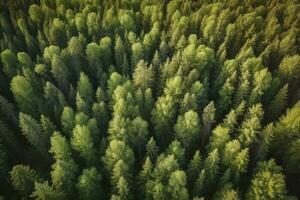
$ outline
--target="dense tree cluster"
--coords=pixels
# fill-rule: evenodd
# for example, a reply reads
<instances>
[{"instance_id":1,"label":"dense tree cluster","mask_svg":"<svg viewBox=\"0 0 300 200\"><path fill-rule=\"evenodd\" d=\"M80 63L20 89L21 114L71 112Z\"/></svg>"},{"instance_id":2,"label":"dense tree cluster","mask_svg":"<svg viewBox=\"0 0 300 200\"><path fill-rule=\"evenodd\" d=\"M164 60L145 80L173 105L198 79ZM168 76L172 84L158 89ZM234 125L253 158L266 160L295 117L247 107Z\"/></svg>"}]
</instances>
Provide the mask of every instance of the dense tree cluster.
<instances>
[{"instance_id":1,"label":"dense tree cluster","mask_svg":"<svg viewBox=\"0 0 300 200\"><path fill-rule=\"evenodd\" d=\"M298 0L198 0L6 0L1 0L0 8L0 199L62 200L66 199L117 200L143 199L148 200L202 200L206 199L223 200L293 200L299 198L300 170L300 4Z\"/></svg>"}]
</instances>

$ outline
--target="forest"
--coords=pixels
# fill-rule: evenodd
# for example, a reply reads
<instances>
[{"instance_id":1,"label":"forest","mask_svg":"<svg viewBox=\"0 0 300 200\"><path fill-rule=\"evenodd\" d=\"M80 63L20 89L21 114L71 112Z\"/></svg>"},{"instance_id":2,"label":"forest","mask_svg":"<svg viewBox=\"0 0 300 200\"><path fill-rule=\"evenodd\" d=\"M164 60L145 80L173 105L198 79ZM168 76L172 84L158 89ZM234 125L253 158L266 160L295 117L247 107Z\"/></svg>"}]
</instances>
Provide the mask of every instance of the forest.
<instances>
[{"instance_id":1,"label":"forest","mask_svg":"<svg viewBox=\"0 0 300 200\"><path fill-rule=\"evenodd\" d=\"M300 198L300 0L70 0L0 0L0 200L296 200Z\"/></svg>"}]
</instances>

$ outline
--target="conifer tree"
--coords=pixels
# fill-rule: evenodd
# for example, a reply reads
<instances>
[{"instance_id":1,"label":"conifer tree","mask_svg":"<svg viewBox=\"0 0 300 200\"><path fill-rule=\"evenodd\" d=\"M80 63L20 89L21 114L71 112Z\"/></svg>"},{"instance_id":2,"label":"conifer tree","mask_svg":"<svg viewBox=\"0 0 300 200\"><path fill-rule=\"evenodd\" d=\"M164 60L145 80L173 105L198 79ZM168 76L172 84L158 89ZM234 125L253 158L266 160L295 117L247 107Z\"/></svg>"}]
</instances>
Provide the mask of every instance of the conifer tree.
<instances>
[{"instance_id":1,"label":"conifer tree","mask_svg":"<svg viewBox=\"0 0 300 200\"><path fill-rule=\"evenodd\" d=\"M26 196L28 196L32 191L34 187L35 181L41 181L42 179L40 175L35 171L30 168L29 166L21 165L15 165L12 169L10 173L11 178L13 187L17 190L21 192Z\"/></svg>"},{"instance_id":2,"label":"conifer tree","mask_svg":"<svg viewBox=\"0 0 300 200\"><path fill-rule=\"evenodd\" d=\"M300 114L300 54L299 41L300 3L295 0L278 1L274 0L264 1L218 1L204 0L200 1L100 0L41 0L7 0L0 3L0 199L27 199L48 200L91 199L131 200L138 199L153 200L186 199L201 200L207 199L218 200L270 200L274 199L295 200L300 194L296 187L300 184Z\"/></svg>"},{"instance_id":3,"label":"conifer tree","mask_svg":"<svg viewBox=\"0 0 300 200\"><path fill-rule=\"evenodd\" d=\"M116 63L116 66L119 72L126 75L127 74L129 74L129 63L128 63L126 51L123 40L122 39L119 35L117 35L115 40L114 51L114 55Z\"/></svg>"},{"instance_id":4,"label":"conifer tree","mask_svg":"<svg viewBox=\"0 0 300 200\"><path fill-rule=\"evenodd\" d=\"M21 111L31 114L36 113L35 111L38 106L39 109L39 101L40 101L32 86L28 80L23 76L18 75L14 77L11 82L11 89L13 93L16 100L18 106Z\"/></svg>"},{"instance_id":5,"label":"conifer tree","mask_svg":"<svg viewBox=\"0 0 300 200\"><path fill-rule=\"evenodd\" d=\"M2 69L5 74L8 78L11 78L16 75L16 74L18 67L17 58L15 54L9 49L7 49L1 52Z\"/></svg>"},{"instance_id":6,"label":"conifer tree","mask_svg":"<svg viewBox=\"0 0 300 200\"><path fill-rule=\"evenodd\" d=\"M171 199L180 200L187 200L189 199L188 194L188 192L186 188L186 182L187 182L185 173L183 172L185 171L176 170L178 171L173 172L170 177L169 180L168 186L168 190L171 195L170 194Z\"/></svg>"},{"instance_id":7,"label":"conifer tree","mask_svg":"<svg viewBox=\"0 0 300 200\"><path fill-rule=\"evenodd\" d=\"M72 131L74 127L75 115L73 110L71 109L73 108L68 107L64 107L61 118L61 124L63 128L63 130L66 134L71 135Z\"/></svg>"},{"instance_id":8,"label":"conifer tree","mask_svg":"<svg viewBox=\"0 0 300 200\"><path fill-rule=\"evenodd\" d=\"M78 151L81 157L85 160L88 165L91 165L95 163L96 159L96 152L95 150L94 143L90 130L84 125L76 125L74 129L73 128L73 133L71 141L72 148L77 151Z\"/></svg>"},{"instance_id":9,"label":"conifer tree","mask_svg":"<svg viewBox=\"0 0 300 200\"><path fill-rule=\"evenodd\" d=\"M81 175L78 177L78 181L76 185L80 199L89 199L94 200L99 198L104 194L101 194L101 187L100 183L101 179L101 176L94 167L89 169L84 169Z\"/></svg>"},{"instance_id":10,"label":"conifer tree","mask_svg":"<svg viewBox=\"0 0 300 200\"><path fill-rule=\"evenodd\" d=\"M80 77L77 86L77 91L81 98L89 105L93 102L94 92L93 88L88 77L83 73L80 73Z\"/></svg>"},{"instance_id":11,"label":"conifer tree","mask_svg":"<svg viewBox=\"0 0 300 200\"><path fill-rule=\"evenodd\" d=\"M157 140L161 146L162 144L163 148L169 141L170 136L172 127L174 122L174 116L176 111L175 111L173 98L171 96L167 95L168 96L159 97L152 112L152 119L154 126L155 131Z\"/></svg>"},{"instance_id":12,"label":"conifer tree","mask_svg":"<svg viewBox=\"0 0 300 200\"><path fill-rule=\"evenodd\" d=\"M134 70L133 76L133 80L136 86L143 88L141 89L144 90L152 86L153 78L153 71L151 67L147 67L147 65L144 60L140 60L137 64Z\"/></svg>"},{"instance_id":13,"label":"conifer tree","mask_svg":"<svg viewBox=\"0 0 300 200\"><path fill-rule=\"evenodd\" d=\"M195 147L196 143L199 138L200 124L197 113L191 110L183 114L183 116L179 115L176 123L174 128L175 130L175 138L179 140L187 150L191 150Z\"/></svg>"},{"instance_id":14,"label":"conifer tree","mask_svg":"<svg viewBox=\"0 0 300 200\"><path fill-rule=\"evenodd\" d=\"M138 195L142 198L146 198L146 196L145 192L147 189L147 183L150 182L153 169L153 165L150 158L148 157L147 157L143 165L142 169L139 174L138 177L138 183L141 185L139 186L142 192Z\"/></svg>"},{"instance_id":15,"label":"conifer tree","mask_svg":"<svg viewBox=\"0 0 300 200\"><path fill-rule=\"evenodd\" d=\"M247 193L246 198L247 199L263 199L261 200L268 199L286 199L286 191L285 178L281 171L283 170L280 167L276 165L274 160L269 160L271 161L265 161L258 164L257 170L251 182L251 185Z\"/></svg>"},{"instance_id":16,"label":"conifer tree","mask_svg":"<svg viewBox=\"0 0 300 200\"><path fill-rule=\"evenodd\" d=\"M36 181L34 185L34 190L33 192L30 196L36 200L55 200L64 199L66 198L64 193L60 191L56 190L51 186L49 186L48 182L42 182L44 183L37 182Z\"/></svg>"},{"instance_id":17,"label":"conifer tree","mask_svg":"<svg viewBox=\"0 0 300 200\"><path fill-rule=\"evenodd\" d=\"M49 145L49 135L48 135L44 132L43 131L41 125L34 119L29 115L22 113L20 113L19 118L20 124L22 131L23 134L31 145L32 145L43 155L47 157L47 148Z\"/></svg>"},{"instance_id":18,"label":"conifer tree","mask_svg":"<svg viewBox=\"0 0 300 200\"><path fill-rule=\"evenodd\" d=\"M197 177L200 173L202 169L202 165L201 156L199 150L197 150L194 155L192 159L190 161L188 165L187 172L188 177L189 181L189 185L194 185L192 184L196 181Z\"/></svg>"},{"instance_id":19,"label":"conifer tree","mask_svg":"<svg viewBox=\"0 0 300 200\"><path fill-rule=\"evenodd\" d=\"M287 104L288 86L286 83L278 92L274 98L271 102L267 109L267 116L269 116L269 119L272 120L277 119L282 112L285 108Z\"/></svg>"},{"instance_id":20,"label":"conifer tree","mask_svg":"<svg viewBox=\"0 0 300 200\"><path fill-rule=\"evenodd\" d=\"M215 110L214 102L210 102L204 109L202 115L203 129L202 127L201 144L203 145L205 144L207 139L208 139L212 124L215 122L215 114L216 108Z\"/></svg>"},{"instance_id":21,"label":"conifer tree","mask_svg":"<svg viewBox=\"0 0 300 200\"><path fill-rule=\"evenodd\" d=\"M123 160L130 168L134 163L134 158L132 150L127 146L124 142L116 140L112 140L105 151L105 155L103 156L102 160L104 163L106 169L110 172L112 171L115 164L120 160Z\"/></svg>"},{"instance_id":22,"label":"conifer tree","mask_svg":"<svg viewBox=\"0 0 300 200\"><path fill-rule=\"evenodd\" d=\"M241 133L239 137L239 139L244 146L248 146L250 145L257 140L257 137L259 132L261 128L261 121L263 117L263 113L262 106L261 104L256 104L258 105L255 105L250 108L245 120L244 122L243 120L242 126L240 131Z\"/></svg>"},{"instance_id":23,"label":"conifer tree","mask_svg":"<svg viewBox=\"0 0 300 200\"><path fill-rule=\"evenodd\" d=\"M159 152L159 148L156 143L156 142L153 138L152 136L148 142L147 141L146 148L146 156L150 158L153 162L155 161L157 157Z\"/></svg>"}]
</instances>

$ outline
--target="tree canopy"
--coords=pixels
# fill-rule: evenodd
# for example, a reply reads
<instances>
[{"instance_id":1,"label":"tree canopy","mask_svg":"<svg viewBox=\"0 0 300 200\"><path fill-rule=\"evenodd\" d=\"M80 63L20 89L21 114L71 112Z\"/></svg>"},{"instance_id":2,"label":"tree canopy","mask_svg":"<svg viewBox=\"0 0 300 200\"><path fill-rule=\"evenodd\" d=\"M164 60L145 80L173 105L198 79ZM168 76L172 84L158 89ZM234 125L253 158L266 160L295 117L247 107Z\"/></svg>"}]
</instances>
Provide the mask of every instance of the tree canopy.
<instances>
[{"instance_id":1,"label":"tree canopy","mask_svg":"<svg viewBox=\"0 0 300 200\"><path fill-rule=\"evenodd\" d=\"M108 200L206 200L297 200L300 196L300 71L300 2L296 0L248 0L242 1L230 0L13 0L2 0L0 7L0 199L67 200L75 199Z\"/></svg>"}]
</instances>

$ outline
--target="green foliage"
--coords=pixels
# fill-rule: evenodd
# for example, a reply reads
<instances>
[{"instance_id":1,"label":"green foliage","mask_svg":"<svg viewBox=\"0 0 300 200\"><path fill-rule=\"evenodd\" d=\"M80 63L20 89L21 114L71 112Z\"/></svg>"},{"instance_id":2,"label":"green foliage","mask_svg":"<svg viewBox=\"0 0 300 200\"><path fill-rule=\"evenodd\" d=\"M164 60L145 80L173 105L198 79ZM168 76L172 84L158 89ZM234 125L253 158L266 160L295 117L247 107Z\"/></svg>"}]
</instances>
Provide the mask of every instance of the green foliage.
<instances>
[{"instance_id":1,"label":"green foliage","mask_svg":"<svg viewBox=\"0 0 300 200\"><path fill-rule=\"evenodd\" d=\"M2 69L5 74L8 78L12 78L15 75L18 68L17 58L15 54L9 49L5 49L5 50L1 52L1 58L2 64L3 69Z\"/></svg>"},{"instance_id":2,"label":"green foliage","mask_svg":"<svg viewBox=\"0 0 300 200\"><path fill-rule=\"evenodd\" d=\"M64 107L64 109L62 113L61 120L61 124L63 128L63 130L66 134L71 135L72 129L73 131L74 125L75 115L73 110L71 109L73 108L68 107Z\"/></svg>"},{"instance_id":3,"label":"green foliage","mask_svg":"<svg viewBox=\"0 0 300 200\"><path fill-rule=\"evenodd\" d=\"M152 86L153 78L153 73L152 68L148 68L146 62L145 64L144 60L140 60L137 64L137 65L134 70L133 76L133 80L135 84L137 87L141 87L144 90Z\"/></svg>"},{"instance_id":4,"label":"green foliage","mask_svg":"<svg viewBox=\"0 0 300 200\"><path fill-rule=\"evenodd\" d=\"M283 58L279 66L279 72L280 76L290 82L295 81L297 81L299 78L299 72L300 68L299 64L300 60L300 56L299 55L296 55L292 56L287 56Z\"/></svg>"},{"instance_id":5,"label":"green foliage","mask_svg":"<svg viewBox=\"0 0 300 200\"><path fill-rule=\"evenodd\" d=\"M198 151L196 151L196 152L191 160L188 165L187 172L187 173L189 180L191 186L197 178L197 177L200 173L202 168L202 164L200 152Z\"/></svg>"},{"instance_id":6,"label":"green foliage","mask_svg":"<svg viewBox=\"0 0 300 200\"><path fill-rule=\"evenodd\" d=\"M270 199L286 199L286 191L285 178L281 171L281 168L275 164L274 160L269 160L271 161L265 161L258 164L257 172L255 174L253 179L252 180L251 185L246 197L248 199L255 199L259 200Z\"/></svg>"},{"instance_id":7,"label":"green foliage","mask_svg":"<svg viewBox=\"0 0 300 200\"><path fill-rule=\"evenodd\" d=\"M89 79L84 73L81 73L80 76L77 86L77 91L80 96L87 104L91 104L91 102L93 102L94 91Z\"/></svg>"},{"instance_id":8,"label":"green foliage","mask_svg":"<svg viewBox=\"0 0 300 200\"><path fill-rule=\"evenodd\" d=\"M0 86L0 199L35 199L39 200L64 199L158 200L177 199L183 200L294 199L300 196L297 187L300 183L300 116L300 55L299 41L300 2L295 0L276 1L250 0L243 1L181 0L156 1L146 0L57 0L25 1L8 0L0 2ZM11 169L11 181L7 178Z\"/></svg>"},{"instance_id":9,"label":"green foliage","mask_svg":"<svg viewBox=\"0 0 300 200\"><path fill-rule=\"evenodd\" d=\"M81 175L79 176L77 185L76 186L78 189L78 193L80 197L80 199L92 199L90 200L98 199L101 195L101 185L100 187L101 176L94 167L89 169L84 169Z\"/></svg>"},{"instance_id":10,"label":"green foliage","mask_svg":"<svg viewBox=\"0 0 300 200\"><path fill-rule=\"evenodd\" d=\"M49 145L49 135L42 131L42 128L40 124L34 119L29 115L22 113L20 113L19 118L19 120L23 135L25 136L29 143L35 147L40 153L47 157L47 148Z\"/></svg>"},{"instance_id":11,"label":"green foliage","mask_svg":"<svg viewBox=\"0 0 300 200\"><path fill-rule=\"evenodd\" d=\"M49 186L48 182L41 183L37 182L35 182L34 187L34 191L31 196L33 198L36 200L59 200L64 199L66 198L64 193L60 191L55 190L53 187Z\"/></svg>"},{"instance_id":12,"label":"green foliage","mask_svg":"<svg viewBox=\"0 0 300 200\"><path fill-rule=\"evenodd\" d=\"M280 89L274 98L271 102L267 109L268 115L269 117L270 115L269 119L274 120L272 119L277 119L282 112L286 107L287 103L288 88L288 84L286 84Z\"/></svg>"},{"instance_id":13,"label":"green foliage","mask_svg":"<svg viewBox=\"0 0 300 200\"><path fill-rule=\"evenodd\" d=\"M30 82L23 76L18 75L14 77L11 82L11 89L13 93L16 100L18 106L21 111L28 113L35 113L35 111L38 107L39 109L39 102L40 100L33 88Z\"/></svg>"},{"instance_id":14,"label":"green foliage","mask_svg":"<svg viewBox=\"0 0 300 200\"><path fill-rule=\"evenodd\" d=\"M159 143L164 144L168 143L168 138L170 138L171 130L174 122L175 108L174 102L171 96L167 95L168 96L159 97L152 112L152 119L157 139Z\"/></svg>"},{"instance_id":15,"label":"green foliage","mask_svg":"<svg viewBox=\"0 0 300 200\"><path fill-rule=\"evenodd\" d=\"M188 194L188 190L187 192L186 185L187 179L185 174L184 171L177 170L172 173L169 179L168 187L168 191L169 191L171 195L171 199L180 200L187 200L189 199Z\"/></svg>"},{"instance_id":16,"label":"green foliage","mask_svg":"<svg viewBox=\"0 0 300 200\"><path fill-rule=\"evenodd\" d=\"M64 91L68 91L69 84L68 86L69 78L69 72L67 67L60 57L58 55L54 54L53 58L51 60L51 72L57 83L59 88L63 90Z\"/></svg>"},{"instance_id":17,"label":"green foliage","mask_svg":"<svg viewBox=\"0 0 300 200\"><path fill-rule=\"evenodd\" d=\"M112 140L109 144L108 148L106 149L104 157L102 159L104 163L106 168L108 171L112 171L112 170L114 166L119 160L123 160L126 163L131 167L134 163L134 156L132 151L124 142L116 140Z\"/></svg>"},{"instance_id":18,"label":"green foliage","mask_svg":"<svg viewBox=\"0 0 300 200\"><path fill-rule=\"evenodd\" d=\"M191 110L187 112L182 115L184 116L179 115L177 121L174 128L175 130L175 138L179 140L183 145L186 149L193 149L197 143L196 143L199 138L200 125L197 113Z\"/></svg>"},{"instance_id":19,"label":"green foliage","mask_svg":"<svg viewBox=\"0 0 300 200\"><path fill-rule=\"evenodd\" d=\"M244 122L243 120L242 126L240 131L241 133L239 137L239 139L242 144L242 145L247 146L251 145L253 142L257 140L257 136L261 128L261 121L263 117L263 110L261 105L260 104L256 104L258 105L255 105L250 108L245 120Z\"/></svg>"},{"instance_id":20,"label":"green foliage","mask_svg":"<svg viewBox=\"0 0 300 200\"><path fill-rule=\"evenodd\" d=\"M52 136L51 137L51 147L49 152L53 154L54 158L57 160L68 160L72 158L72 154L70 146L67 141L65 137L64 137L58 132L54 132Z\"/></svg>"},{"instance_id":21,"label":"green foliage","mask_svg":"<svg viewBox=\"0 0 300 200\"><path fill-rule=\"evenodd\" d=\"M215 122L215 114L216 108L215 110L214 102L210 102L204 109L202 115L202 119L203 125L201 138L202 142L202 146L205 143L209 136L211 129L212 124Z\"/></svg>"},{"instance_id":22,"label":"green foliage","mask_svg":"<svg viewBox=\"0 0 300 200\"><path fill-rule=\"evenodd\" d=\"M36 171L32 170L29 166L21 165L15 165L11 171L10 174L12 182L13 187L17 190L21 192L25 195L29 195L32 191L34 187L35 181L40 181L42 180L40 176L41 175L38 175Z\"/></svg>"},{"instance_id":23,"label":"green foliage","mask_svg":"<svg viewBox=\"0 0 300 200\"><path fill-rule=\"evenodd\" d=\"M96 153L95 151L93 139L90 130L84 125L76 125L73 131L73 134L71 140L71 144L73 149L79 152L80 156L84 159L85 159L88 164L92 164L95 162L96 158Z\"/></svg>"}]
</instances>

